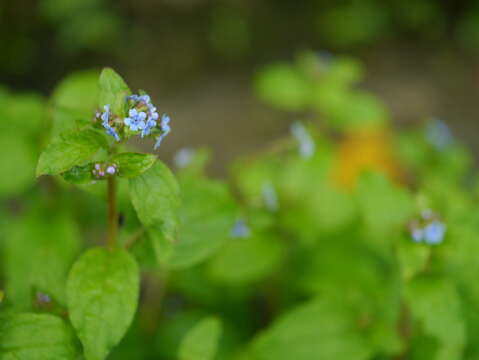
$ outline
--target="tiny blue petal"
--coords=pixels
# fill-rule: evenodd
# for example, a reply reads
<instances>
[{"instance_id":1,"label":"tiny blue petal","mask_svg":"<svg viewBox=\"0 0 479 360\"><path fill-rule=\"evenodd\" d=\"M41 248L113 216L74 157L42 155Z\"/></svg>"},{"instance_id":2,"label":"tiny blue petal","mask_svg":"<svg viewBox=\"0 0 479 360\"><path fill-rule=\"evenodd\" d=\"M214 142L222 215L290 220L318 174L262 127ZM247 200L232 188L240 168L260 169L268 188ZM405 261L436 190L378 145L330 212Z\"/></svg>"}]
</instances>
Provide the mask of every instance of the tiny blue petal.
<instances>
[{"instance_id":1,"label":"tiny blue petal","mask_svg":"<svg viewBox=\"0 0 479 360\"><path fill-rule=\"evenodd\" d=\"M438 244L442 242L445 234L446 229L444 224L439 221L435 220L430 223L424 228L424 241L429 244L431 245Z\"/></svg>"},{"instance_id":2,"label":"tiny blue petal","mask_svg":"<svg viewBox=\"0 0 479 360\"><path fill-rule=\"evenodd\" d=\"M424 234L423 230L419 228L414 228L411 233L412 239L416 242L421 242L423 240Z\"/></svg>"},{"instance_id":3,"label":"tiny blue petal","mask_svg":"<svg viewBox=\"0 0 479 360\"><path fill-rule=\"evenodd\" d=\"M231 230L231 237L236 238L246 238L250 236L250 229L244 219L237 219Z\"/></svg>"}]
</instances>

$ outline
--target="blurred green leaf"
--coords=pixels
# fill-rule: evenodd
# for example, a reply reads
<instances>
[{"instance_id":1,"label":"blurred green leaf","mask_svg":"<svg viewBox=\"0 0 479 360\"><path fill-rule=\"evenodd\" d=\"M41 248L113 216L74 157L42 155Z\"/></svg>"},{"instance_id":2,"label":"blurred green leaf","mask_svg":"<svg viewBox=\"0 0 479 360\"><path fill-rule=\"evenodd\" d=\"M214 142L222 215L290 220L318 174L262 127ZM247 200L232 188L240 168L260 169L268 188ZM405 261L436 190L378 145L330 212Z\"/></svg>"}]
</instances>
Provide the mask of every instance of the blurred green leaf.
<instances>
[{"instance_id":1,"label":"blurred green leaf","mask_svg":"<svg viewBox=\"0 0 479 360\"><path fill-rule=\"evenodd\" d=\"M27 310L31 308L31 300L36 290L47 294L60 303L65 303L65 286L67 273L79 249L80 243L79 229L65 209L49 209L39 208L10 223L7 228L7 235L4 242L5 259L3 263L6 279L6 295L15 308Z\"/></svg>"},{"instance_id":2,"label":"blurred green leaf","mask_svg":"<svg viewBox=\"0 0 479 360\"><path fill-rule=\"evenodd\" d=\"M222 283L234 285L244 285L256 282L262 280L267 276L272 274L279 267L285 251L284 246L280 238L272 236L268 234L255 234L247 238L241 238L229 239L227 243L213 256L208 265L209 275L215 280Z\"/></svg>"},{"instance_id":3,"label":"blurred green leaf","mask_svg":"<svg viewBox=\"0 0 479 360\"><path fill-rule=\"evenodd\" d=\"M309 98L309 83L303 76L290 65L286 64L271 65L262 70L257 76L255 82L255 89L259 98L268 103L276 107L286 110L303 110L308 106Z\"/></svg>"},{"instance_id":4,"label":"blurred green leaf","mask_svg":"<svg viewBox=\"0 0 479 360\"><path fill-rule=\"evenodd\" d=\"M61 135L50 143L46 149L42 153L38 162L36 173L37 176L44 175L56 175L67 170L77 165L82 165L94 156L102 147L106 149L107 145L105 136L98 132L92 129L86 129L79 132Z\"/></svg>"},{"instance_id":5,"label":"blurred green leaf","mask_svg":"<svg viewBox=\"0 0 479 360\"><path fill-rule=\"evenodd\" d=\"M73 325L84 347L85 356L87 360L100 360L105 358L111 349L122 339L131 323L137 307L139 292L139 276L137 264L130 254L122 249L114 249L94 248L83 254L74 265L69 275L67 286L67 291L69 315Z\"/></svg>"},{"instance_id":6,"label":"blurred green leaf","mask_svg":"<svg viewBox=\"0 0 479 360\"><path fill-rule=\"evenodd\" d=\"M126 152L114 156L111 161L118 165L118 176L126 178L131 178L140 175L152 167L155 162L157 158L156 155L140 153Z\"/></svg>"},{"instance_id":7,"label":"blurred green leaf","mask_svg":"<svg viewBox=\"0 0 479 360\"><path fill-rule=\"evenodd\" d=\"M431 254L431 250L430 246L423 244L419 244L413 241L412 236L408 234L400 237L397 243L397 255L401 268L403 279L407 281L413 278L414 276L423 271L426 267Z\"/></svg>"},{"instance_id":8,"label":"blurred green leaf","mask_svg":"<svg viewBox=\"0 0 479 360\"><path fill-rule=\"evenodd\" d=\"M385 8L378 6L374 3L369 1L352 1L347 3L338 3L337 5L319 13L318 22L318 30L322 37L336 46L344 47L364 44L376 40L385 34L389 24L388 19L388 14Z\"/></svg>"},{"instance_id":9,"label":"blurred green leaf","mask_svg":"<svg viewBox=\"0 0 479 360\"><path fill-rule=\"evenodd\" d=\"M11 359L33 360L50 359L78 359L78 354L75 348L72 331L63 320L53 315L47 314L20 313L9 315L0 315L0 359L4 360Z\"/></svg>"},{"instance_id":10,"label":"blurred green leaf","mask_svg":"<svg viewBox=\"0 0 479 360\"><path fill-rule=\"evenodd\" d=\"M426 334L435 337L439 342L439 347L435 359L444 360L462 359L462 355L464 351L466 336L460 298L453 284L444 278L432 275L424 275L415 278L408 284L405 290L405 297L412 313L413 318L421 323Z\"/></svg>"},{"instance_id":11,"label":"blurred green leaf","mask_svg":"<svg viewBox=\"0 0 479 360\"><path fill-rule=\"evenodd\" d=\"M88 70L76 72L66 77L58 84L53 93L51 98L52 104L55 107L81 111L92 116L94 111L97 106L99 92L98 81L99 72L95 70Z\"/></svg>"},{"instance_id":12,"label":"blurred green leaf","mask_svg":"<svg viewBox=\"0 0 479 360\"><path fill-rule=\"evenodd\" d=\"M4 176L0 177L0 196L16 196L27 190L35 181L35 168L37 156L32 146L25 137L17 137L10 133L2 132L0 136L0 147L6 150L5 154L0 157L0 167Z\"/></svg>"},{"instance_id":13,"label":"blurred green leaf","mask_svg":"<svg viewBox=\"0 0 479 360\"><path fill-rule=\"evenodd\" d=\"M53 93L51 99L51 109L53 121L52 132L52 137L58 136L59 134L81 128L90 124L98 105L98 100L99 92L98 81L99 71L88 70L73 73L65 78L58 84Z\"/></svg>"},{"instance_id":14,"label":"blurred green leaf","mask_svg":"<svg viewBox=\"0 0 479 360\"><path fill-rule=\"evenodd\" d=\"M291 359L300 360L323 359L348 360L353 358L358 360L371 358L374 353L373 349L362 335L354 316L344 305L324 300L315 300L300 306L282 315L253 342L253 352L255 360L276 360Z\"/></svg>"},{"instance_id":15,"label":"blurred green leaf","mask_svg":"<svg viewBox=\"0 0 479 360\"><path fill-rule=\"evenodd\" d=\"M228 238L236 217L236 207L232 197L225 184L211 180L192 178L183 178L181 182L182 202L178 212L180 223L178 237L170 257L167 261L169 268L184 268L198 263L215 253Z\"/></svg>"},{"instance_id":16,"label":"blurred green leaf","mask_svg":"<svg viewBox=\"0 0 479 360\"><path fill-rule=\"evenodd\" d=\"M369 235L373 241L379 241L386 245L393 240L391 233L397 234L400 230L404 229L407 220L413 215L415 208L412 197L407 190L393 185L382 175L371 172L362 174L357 190L357 199L362 218L364 222Z\"/></svg>"},{"instance_id":17,"label":"blurred green leaf","mask_svg":"<svg viewBox=\"0 0 479 360\"><path fill-rule=\"evenodd\" d=\"M218 344L221 333L221 323L219 319L214 317L210 317L202 320L187 332L179 348L179 360L213 360L217 351Z\"/></svg>"}]
</instances>

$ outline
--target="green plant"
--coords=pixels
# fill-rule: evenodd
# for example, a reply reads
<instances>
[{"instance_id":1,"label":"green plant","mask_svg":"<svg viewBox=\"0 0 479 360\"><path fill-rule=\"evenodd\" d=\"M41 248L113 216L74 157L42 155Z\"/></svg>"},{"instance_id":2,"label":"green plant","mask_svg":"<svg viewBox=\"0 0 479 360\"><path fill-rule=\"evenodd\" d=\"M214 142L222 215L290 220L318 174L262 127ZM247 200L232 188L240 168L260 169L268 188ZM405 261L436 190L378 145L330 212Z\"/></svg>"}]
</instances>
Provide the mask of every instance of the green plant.
<instances>
[{"instance_id":1,"label":"green plant","mask_svg":"<svg viewBox=\"0 0 479 360\"><path fill-rule=\"evenodd\" d=\"M476 234L479 226L476 178L469 155L440 121L430 121L425 128L393 132L385 105L358 86L362 68L354 60L327 58L306 52L293 64L272 65L259 73L255 83L259 96L270 104L304 115L306 122L292 124L291 135L262 152L240 160L232 166L228 181L207 177L208 151L201 149L182 149L175 158L175 176L155 154L136 152L126 139L138 135L150 147L149 136L161 141L170 130L167 116L160 118L149 97L143 92L133 96L124 81L110 68L98 73L86 72L70 75L55 90L47 105L41 98L8 94L1 97L3 111L17 103L22 112L8 111L4 117L23 126L0 140L7 154L20 144L32 149L28 159L38 157L41 142L45 142L37 167L38 183L33 181L34 162L17 163L7 156L3 160L20 166L0 182L2 205L0 323L0 359L178 359L182 360L357 359L475 359L478 353L476 335L479 295L476 284Z\"/></svg>"}]
</instances>

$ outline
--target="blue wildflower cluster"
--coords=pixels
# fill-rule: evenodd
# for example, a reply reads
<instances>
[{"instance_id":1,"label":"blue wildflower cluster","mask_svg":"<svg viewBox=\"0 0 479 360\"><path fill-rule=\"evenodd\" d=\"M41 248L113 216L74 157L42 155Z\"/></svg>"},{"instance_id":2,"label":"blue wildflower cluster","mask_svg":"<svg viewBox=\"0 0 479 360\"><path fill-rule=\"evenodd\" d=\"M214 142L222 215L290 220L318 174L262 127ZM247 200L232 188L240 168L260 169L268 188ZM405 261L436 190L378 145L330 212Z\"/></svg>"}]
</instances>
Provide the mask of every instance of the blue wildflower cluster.
<instances>
[{"instance_id":1,"label":"blue wildflower cluster","mask_svg":"<svg viewBox=\"0 0 479 360\"><path fill-rule=\"evenodd\" d=\"M429 210L427 210L422 212L420 219L412 221L410 225L410 230L411 236L413 241L417 243L425 243L429 245L436 245L442 243L446 232L446 227L444 223L439 219L439 217Z\"/></svg>"},{"instance_id":2,"label":"blue wildflower cluster","mask_svg":"<svg viewBox=\"0 0 479 360\"><path fill-rule=\"evenodd\" d=\"M107 134L114 137L116 141L120 141L120 138L116 130L112 126L113 120L112 122L113 118L111 115L110 106L111 105L108 104L104 105L104 112L100 114L97 113L97 116L101 117L102 125L105 129Z\"/></svg>"},{"instance_id":3,"label":"blue wildflower cluster","mask_svg":"<svg viewBox=\"0 0 479 360\"><path fill-rule=\"evenodd\" d=\"M101 125L105 130L107 134L111 136L117 141L121 140L121 135L126 138L139 133L142 138L151 135L156 136L156 141L154 149L158 148L162 141L171 130L170 125L170 117L165 114L162 116L160 122L157 109L152 103L149 95L144 94L140 95L132 94L125 99L128 109L128 116L122 119L117 115L112 113L109 104L104 105L104 111L96 113L95 119L101 121Z\"/></svg>"}]
</instances>

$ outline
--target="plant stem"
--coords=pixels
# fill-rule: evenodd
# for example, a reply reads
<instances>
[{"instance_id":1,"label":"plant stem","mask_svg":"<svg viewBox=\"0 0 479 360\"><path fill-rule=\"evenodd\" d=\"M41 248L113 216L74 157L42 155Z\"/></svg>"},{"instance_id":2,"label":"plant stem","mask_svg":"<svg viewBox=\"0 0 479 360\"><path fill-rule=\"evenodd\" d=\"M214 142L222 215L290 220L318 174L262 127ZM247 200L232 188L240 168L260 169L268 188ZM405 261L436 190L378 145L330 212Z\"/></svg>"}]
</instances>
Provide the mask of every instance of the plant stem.
<instances>
[{"instance_id":1,"label":"plant stem","mask_svg":"<svg viewBox=\"0 0 479 360\"><path fill-rule=\"evenodd\" d=\"M118 221L118 217L116 199L116 181L114 177L109 177L107 180L108 207L108 240L107 245L111 248L115 248L117 245Z\"/></svg>"},{"instance_id":2,"label":"plant stem","mask_svg":"<svg viewBox=\"0 0 479 360\"><path fill-rule=\"evenodd\" d=\"M131 248L136 242L138 240L145 234L145 229L143 228L141 228L135 232L125 243L124 247L127 249Z\"/></svg>"}]
</instances>

